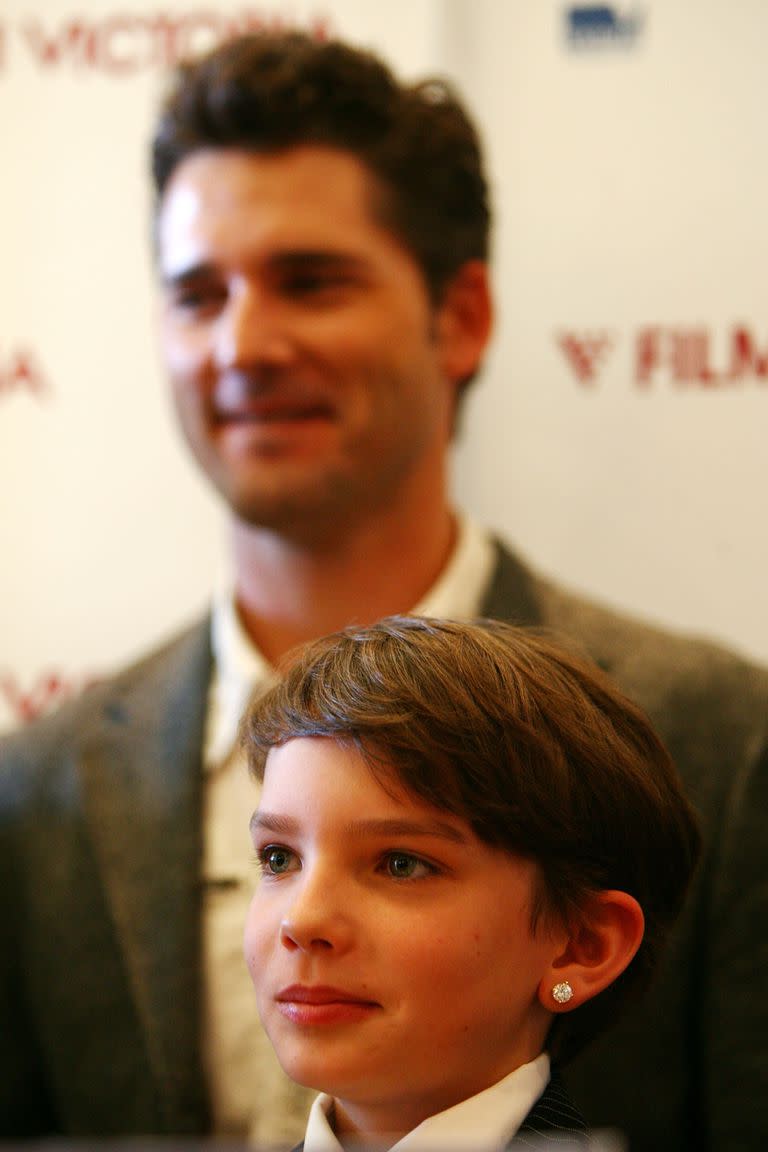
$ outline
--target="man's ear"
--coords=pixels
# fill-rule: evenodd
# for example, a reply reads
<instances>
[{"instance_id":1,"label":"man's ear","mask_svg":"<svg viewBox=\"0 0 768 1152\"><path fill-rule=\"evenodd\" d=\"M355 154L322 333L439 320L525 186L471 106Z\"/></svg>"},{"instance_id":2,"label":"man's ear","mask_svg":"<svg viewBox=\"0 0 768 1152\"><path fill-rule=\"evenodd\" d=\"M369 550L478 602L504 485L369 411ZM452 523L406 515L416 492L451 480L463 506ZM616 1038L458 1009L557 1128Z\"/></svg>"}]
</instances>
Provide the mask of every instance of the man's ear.
<instances>
[{"instance_id":1,"label":"man's ear","mask_svg":"<svg viewBox=\"0 0 768 1152\"><path fill-rule=\"evenodd\" d=\"M627 968L641 944L644 931L644 916L638 901L626 892L610 890L593 894L588 900L562 951L554 960L538 987L538 1001L551 1012L571 1011L603 991Z\"/></svg>"},{"instance_id":2,"label":"man's ear","mask_svg":"<svg viewBox=\"0 0 768 1152\"><path fill-rule=\"evenodd\" d=\"M449 381L458 382L469 378L478 370L491 333L493 313L487 263L479 260L465 262L446 286L436 312L436 333L440 363L444 375Z\"/></svg>"}]
</instances>

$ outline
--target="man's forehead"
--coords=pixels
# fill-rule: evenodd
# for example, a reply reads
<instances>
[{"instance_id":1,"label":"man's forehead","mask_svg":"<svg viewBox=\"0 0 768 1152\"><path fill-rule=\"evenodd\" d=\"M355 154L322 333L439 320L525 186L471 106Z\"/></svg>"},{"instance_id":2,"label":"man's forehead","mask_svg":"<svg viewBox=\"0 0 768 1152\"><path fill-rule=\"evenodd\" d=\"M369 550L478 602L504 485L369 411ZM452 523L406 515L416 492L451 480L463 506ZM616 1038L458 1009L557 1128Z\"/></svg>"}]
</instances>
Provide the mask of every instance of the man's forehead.
<instances>
[{"instance_id":1,"label":"man's forehead","mask_svg":"<svg viewBox=\"0 0 768 1152\"><path fill-rule=\"evenodd\" d=\"M160 205L158 217L158 237L161 255L176 264L176 248L187 249L190 243L206 244L272 241L317 250L357 238L395 240L379 221L374 206L380 202L380 187L363 163L349 152L313 145L276 153L252 153L237 149L210 149L195 151L181 162L171 178Z\"/></svg>"},{"instance_id":2,"label":"man's forehead","mask_svg":"<svg viewBox=\"0 0 768 1152\"><path fill-rule=\"evenodd\" d=\"M350 152L322 146L303 146L274 153L251 152L240 149L199 149L183 159L173 173L160 204L160 217L166 216L170 210L189 221L195 214L276 208L290 201L292 213L316 204L333 205L337 210L373 223L372 203L382 194L379 182L363 162Z\"/></svg>"}]
</instances>

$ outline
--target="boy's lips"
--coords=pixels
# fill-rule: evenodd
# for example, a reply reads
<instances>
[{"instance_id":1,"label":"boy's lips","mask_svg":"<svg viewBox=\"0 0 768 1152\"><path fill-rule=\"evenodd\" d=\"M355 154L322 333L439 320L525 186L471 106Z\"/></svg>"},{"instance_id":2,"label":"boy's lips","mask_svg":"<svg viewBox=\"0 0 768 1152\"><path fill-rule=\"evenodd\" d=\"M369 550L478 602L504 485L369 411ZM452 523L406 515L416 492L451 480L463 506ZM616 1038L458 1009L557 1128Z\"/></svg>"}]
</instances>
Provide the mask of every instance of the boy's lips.
<instances>
[{"instance_id":1,"label":"boy's lips","mask_svg":"<svg viewBox=\"0 0 768 1152\"><path fill-rule=\"evenodd\" d=\"M367 997L331 986L319 985L314 986L292 985L281 990L276 997L277 1002L294 1002L307 1004L350 1003L357 1003L372 1006L379 1006L373 1001Z\"/></svg>"},{"instance_id":2,"label":"boy's lips","mask_svg":"<svg viewBox=\"0 0 768 1152\"><path fill-rule=\"evenodd\" d=\"M380 1009L381 1005L371 999L357 993L326 985L290 985L278 992L275 998L279 1011L292 1022L300 1025L331 1024L361 1020Z\"/></svg>"}]
</instances>

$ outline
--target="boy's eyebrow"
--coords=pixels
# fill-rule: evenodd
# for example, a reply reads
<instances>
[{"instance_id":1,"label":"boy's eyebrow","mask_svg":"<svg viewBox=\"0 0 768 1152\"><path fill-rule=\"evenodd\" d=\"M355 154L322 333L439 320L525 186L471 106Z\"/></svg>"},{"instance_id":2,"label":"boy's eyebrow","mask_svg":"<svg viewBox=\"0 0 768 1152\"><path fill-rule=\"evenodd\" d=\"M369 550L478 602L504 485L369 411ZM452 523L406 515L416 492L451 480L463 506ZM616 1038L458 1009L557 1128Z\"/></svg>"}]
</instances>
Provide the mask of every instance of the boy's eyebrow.
<instances>
[{"instance_id":1,"label":"boy's eyebrow","mask_svg":"<svg viewBox=\"0 0 768 1152\"><path fill-rule=\"evenodd\" d=\"M468 835L455 825L439 819L413 820L398 818L377 818L350 822L342 829L346 834L358 838L375 835L438 837L461 845L469 843ZM280 834L295 835L300 831L300 823L293 818L272 813L256 810L251 818L250 823L251 834L259 829Z\"/></svg>"},{"instance_id":2,"label":"boy's eyebrow","mask_svg":"<svg viewBox=\"0 0 768 1152\"><path fill-rule=\"evenodd\" d=\"M378 835L409 836L426 836L442 838L458 844L466 844L469 838L455 825L439 819L411 820L400 818L379 818L352 822L344 829L352 836Z\"/></svg>"},{"instance_id":3,"label":"boy's eyebrow","mask_svg":"<svg viewBox=\"0 0 768 1152\"><path fill-rule=\"evenodd\" d=\"M252 835L258 829L289 835L297 832L299 827L298 822L292 818L261 811L257 809L250 818L249 827Z\"/></svg>"}]
</instances>

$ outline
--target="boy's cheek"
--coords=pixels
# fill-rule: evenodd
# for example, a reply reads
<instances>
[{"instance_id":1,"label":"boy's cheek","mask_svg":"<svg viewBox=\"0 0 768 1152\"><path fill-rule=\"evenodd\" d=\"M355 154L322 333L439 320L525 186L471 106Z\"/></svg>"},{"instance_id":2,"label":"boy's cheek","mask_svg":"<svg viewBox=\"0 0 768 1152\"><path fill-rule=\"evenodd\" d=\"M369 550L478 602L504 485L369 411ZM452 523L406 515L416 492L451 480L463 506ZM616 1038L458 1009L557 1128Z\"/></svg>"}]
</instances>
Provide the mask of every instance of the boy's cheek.
<instances>
[{"instance_id":1,"label":"boy's cheek","mask_svg":"<svg viewBox=\"0 0 768 1152\"><path fill-rule=\"evenodd\" d=\"M253 982L257 986L258 977L263 970L263 966L260 962L260 957L263 953L264 945L264 923L257 911L254 915L253 904L246 920L243 942L244 957Z\"/></svg>"}]
</instances>

